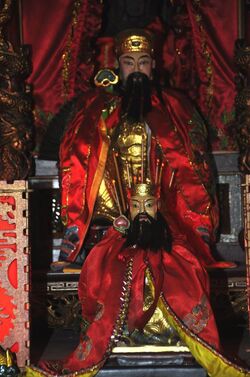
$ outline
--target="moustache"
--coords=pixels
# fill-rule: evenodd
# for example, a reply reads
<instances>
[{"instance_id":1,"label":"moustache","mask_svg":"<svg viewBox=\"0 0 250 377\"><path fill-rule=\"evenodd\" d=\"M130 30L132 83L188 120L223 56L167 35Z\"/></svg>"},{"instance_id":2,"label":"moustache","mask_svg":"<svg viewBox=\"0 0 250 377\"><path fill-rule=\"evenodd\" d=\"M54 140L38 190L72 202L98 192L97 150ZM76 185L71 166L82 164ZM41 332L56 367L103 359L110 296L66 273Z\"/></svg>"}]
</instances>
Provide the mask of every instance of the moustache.
<instances>
[{"instance_id":1,"label":"moustache","mask_svg":"<svg viewBox=\"0 0 250 377\"><path fill-rule=\"evenodd\" d=\"M136 221L139 221L139 223L146 222L150 224L152 223L152 220L154 220L151 216L146 213L141 213L135 217Z\"/></svg>"}]
</instances>

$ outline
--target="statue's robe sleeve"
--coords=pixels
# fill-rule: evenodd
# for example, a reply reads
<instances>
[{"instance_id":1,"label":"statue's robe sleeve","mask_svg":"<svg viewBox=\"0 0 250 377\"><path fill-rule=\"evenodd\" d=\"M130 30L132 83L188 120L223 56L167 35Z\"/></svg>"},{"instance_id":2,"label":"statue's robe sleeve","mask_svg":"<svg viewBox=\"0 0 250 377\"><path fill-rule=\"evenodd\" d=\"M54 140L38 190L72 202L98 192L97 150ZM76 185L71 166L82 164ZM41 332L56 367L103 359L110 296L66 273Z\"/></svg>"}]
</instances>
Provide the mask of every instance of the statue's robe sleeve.
<instances>
[{"instance_id":1,"label":"statue's robe sleeve","mask_svg":"<svg viewBox=\"0 0 250 377\"><path fill-rule=\"evenodd\" d=\"M213 244L218 223L218 209L214 186L214 182L207 152L207 133L202 119L190 101L183 95L173 90L168 93L163 93L164 105L155 97L153 97L153 110L148 116L148 122L155 138L153 143L157 144L152 150L152 155L157 146L161 148L165 164L163 171L161 200L162 204L162 211L171 229L174 238L180 238L185 241L188 249L193 251L203 265L212 265L215 261L211 254L211 245ZM152 156L151 161L156 157Z\"/></svg>"},{"instance_id":2,"label":"statue's robe sleeve","mask_svg":"<svg viewBox=\"0 0 250 377\"><path fill-rule=\"evenodd\" d=\"M68 256L68 261L74 261L79 251L89 226L92 215L96 197L104 171L109 143L106 133L106 129L104 120L101 115L104 107L104 96L96 95L95 91L90 95L86 95L79 99L77 113L64 136L60 148L60 172L61 194L61 218L66 228L75 227L79 240L76 244L76 248Z\"/></svg>"}]
</instances>

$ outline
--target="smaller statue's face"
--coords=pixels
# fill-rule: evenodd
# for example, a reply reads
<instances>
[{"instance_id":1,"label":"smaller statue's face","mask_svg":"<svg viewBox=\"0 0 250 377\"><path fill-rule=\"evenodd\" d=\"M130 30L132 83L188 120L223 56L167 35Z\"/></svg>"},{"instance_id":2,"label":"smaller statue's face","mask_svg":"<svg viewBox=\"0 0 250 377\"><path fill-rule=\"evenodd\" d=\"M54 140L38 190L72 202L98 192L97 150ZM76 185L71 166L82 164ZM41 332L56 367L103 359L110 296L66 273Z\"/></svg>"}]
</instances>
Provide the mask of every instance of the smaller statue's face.
<instances>
[{"instance_id":1,"label":"smaller statue's face","mask_svg":"<svg viewBox=\"0 0 250 377\"><path fill-rule=\"evenodd\" d=\"M129 206L131 218L133 220L138 214L142 213L146 213L150 216L155 219L159 208L159 202L155 197L151 196L141 196L135 195L137 196L132 196L129 202Z\"/></svg>"},{"instance_id":2,"label":"smaller statue's face","mask_svg":"<svg viewBox=\"0 0 250 377\"><path fill-rule=\"evenodd\" d=\"M152 79L152 71L155 66L155 62L149 54L144 52L132 52L121 55L119 58L119 63L121 75L121 78L124 83L126 82L127 78L130 74L135 72L139 72L143 73L148 76L149 79Z\"/></svg>"}]
</instances>

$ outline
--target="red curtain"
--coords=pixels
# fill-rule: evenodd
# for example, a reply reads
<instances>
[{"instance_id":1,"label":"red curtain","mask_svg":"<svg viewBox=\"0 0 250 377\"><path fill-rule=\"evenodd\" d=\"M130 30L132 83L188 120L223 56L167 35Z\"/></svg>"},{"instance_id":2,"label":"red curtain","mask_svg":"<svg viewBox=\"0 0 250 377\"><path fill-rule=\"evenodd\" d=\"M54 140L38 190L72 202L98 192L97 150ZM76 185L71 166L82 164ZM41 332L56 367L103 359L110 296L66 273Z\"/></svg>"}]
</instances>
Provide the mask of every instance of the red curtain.
<instances>
[{"instance_id":1,"label":"red curtain","mask_svg":"<svg viewBox=\"0 0 250 377\"><path fill-rule=\"evenodd\" d=\"M210 139L213 150L237 150L233 133L235 116L234 103L236 92L234 80L236 73L234 65L234 48L237 37L238 18L237 9L237 1L229 0L225 3L215 0L185 0L185 12L176 15L176 30L180 25L179 34L170 31L165 43L164 53L165 68L170 71L171 81L175 86L184 90L194 99L207 119L209 127Z\"/></svg>"},{"instance_id":2,"label":"red curtain","mask_svg":"<svg viewBox=\"0 0 250 377\"><path fill-rule=\"evenodd\" d=\"M32 85L35 103L35 117L38 128L45 128L49 120L58 110L61 105L75 94L76 86L86 89L88 82L93 70L93 65L91 65L91 53L90 40L98 33L101 23L102 4L97 0L60 0L53 1L49 0L38 1L28 0L23 0L23 35L24 43L31 45L32 51L32 60L33 70L27 82Z\"/></svg>"},{"instance_id":3,"label":"red curtain","mask_svg":"<svg viewBox=\"0 0 250 377\"><path fill-rule=\"evenodd\" d=\"M46 113L54 113L64 100L64 95L62 75L63 63L63 54L66 46L71 24L73 0L59 0L55 1L45 0L41 1L23 0L23 35L24 43L31 45L32 51L32 61L33 69L28 81L33 87L33 91L37 107Z\"/></svg>"},{"instance_id":4,"label":"red curtain","mask_svg":"<svg viewBox=\"0 0 250 377\"><path fill-rule=\"evenodd\" d=\"M237 37L238 16L237 13L237 1L233 0L228 0L226 6L223 2L219 2L215 0L208 0L210 1L188 2L188 9L194 37L195 57L197 71L201 80L201 84L199 90L199 103L202 111L207 117L209 122L212 145L214 150L231 150L236 148L235 139L231 133L230 125L233 126L234 116L234 102L236 91L234 80L236 74L236 70L234 66L234 48Z\"/></svg>"}]
</instances>

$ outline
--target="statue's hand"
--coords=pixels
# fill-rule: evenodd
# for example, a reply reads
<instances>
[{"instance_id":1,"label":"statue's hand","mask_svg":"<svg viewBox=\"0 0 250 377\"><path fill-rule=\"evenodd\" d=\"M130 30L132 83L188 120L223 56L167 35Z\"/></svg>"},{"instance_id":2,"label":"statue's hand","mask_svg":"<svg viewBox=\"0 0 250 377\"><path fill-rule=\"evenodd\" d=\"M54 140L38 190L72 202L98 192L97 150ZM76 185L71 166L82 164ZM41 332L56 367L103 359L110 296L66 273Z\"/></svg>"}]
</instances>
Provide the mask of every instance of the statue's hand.
<instances>
[{"instance_id":1,"label":"statue's hand","mask_svg":"<svg viewBox=\"0 0 250 377\"><path fill-rule=\"evenodd\" d=\"M68 257L76 248L77 243L79 240L78 231L78 227L76 226L71 226L65 230L64 237L62 241L59 258L59 260L51 263L50 266L51 270L56 272L60 272L69 265L71 264L68 260L67 262Z\"/></svg>"},{"instance_id":2,"label":"statue's hand","mask_svg":"<svg viewBox=\"0 0 250 377\"><path fill-rule=\"evenodd\" d=\"M68 255L76 249L76 246L79 241L78 231L78 227L74 225L66 229L64 235L61 246L60 255L59 259L62 260L63 260L67 259Z\"/></svg>"}]
</instances>

